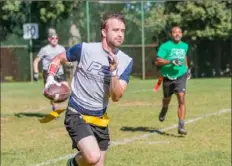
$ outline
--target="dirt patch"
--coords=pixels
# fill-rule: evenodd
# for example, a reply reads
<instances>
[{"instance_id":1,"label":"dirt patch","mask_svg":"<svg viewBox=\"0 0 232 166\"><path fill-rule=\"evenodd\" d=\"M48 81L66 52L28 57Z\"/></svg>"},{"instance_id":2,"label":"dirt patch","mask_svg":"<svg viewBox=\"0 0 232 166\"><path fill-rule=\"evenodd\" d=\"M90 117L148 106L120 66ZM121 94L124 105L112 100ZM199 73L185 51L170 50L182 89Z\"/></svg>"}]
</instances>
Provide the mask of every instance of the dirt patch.
<instances>
[{"instance_id":1,"label":"dirt patch","mask_svg":"<svg viewBox=\"0 0 232 166\"><path fill-rule=\"evenodd\" d=\"M8 122L9 120L9 118L4 117L3 119L1 116L1 123Z\"/></svg>"}]
</instances>

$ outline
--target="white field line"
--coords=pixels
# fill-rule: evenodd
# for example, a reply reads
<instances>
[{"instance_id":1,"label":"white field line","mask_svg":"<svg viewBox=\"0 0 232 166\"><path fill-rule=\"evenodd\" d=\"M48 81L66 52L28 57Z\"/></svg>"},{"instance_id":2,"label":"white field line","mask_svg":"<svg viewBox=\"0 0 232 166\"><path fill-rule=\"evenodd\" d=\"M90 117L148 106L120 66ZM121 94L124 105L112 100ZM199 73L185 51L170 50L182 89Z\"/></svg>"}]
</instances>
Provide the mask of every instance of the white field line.
<instances>
[{"instance_id":1,"label":"white field line","mask_svg":"<svg viewBox=\"0 0 232 166\"><path fill-rule=\"evenodd\" d=\"M149 141L146 143L150 145L153 144L169 144L171 142L169 141ZM145 143L143 142L137 142L143 144Z\"/></svg>"},{"instance_id":2,"label":"white field line","mask_svg":"<svg viewBox=\"0 0 232 166\"><path fill-rule=\"evenodd\" d=\"M110 147L114 147L114 146L127 144L134 141L144 139L150 136L154 135L159 134L159 132L162 132L170 130L175 128L178 126L175 124L173 125L172 125L162 129L160 129L158 133L157 131L151 132L153 133L145 134L141 135L130 138L124 138L123 140L113 141L111 143ZM189 124L195 122L196 122L202 119L217 115L220 115L229 112L231 112L231 109L225 109L218 111L218 112L206 114L196 118L192 119L186 121L185 124ZM33 164L30 166L42 166L55 163L59 161L67 159L73 157L76 153L72 154L70 154L60 157L59 157L55 159L51 159L47 161L37 164Z\"/></svg>"}]
</instances>

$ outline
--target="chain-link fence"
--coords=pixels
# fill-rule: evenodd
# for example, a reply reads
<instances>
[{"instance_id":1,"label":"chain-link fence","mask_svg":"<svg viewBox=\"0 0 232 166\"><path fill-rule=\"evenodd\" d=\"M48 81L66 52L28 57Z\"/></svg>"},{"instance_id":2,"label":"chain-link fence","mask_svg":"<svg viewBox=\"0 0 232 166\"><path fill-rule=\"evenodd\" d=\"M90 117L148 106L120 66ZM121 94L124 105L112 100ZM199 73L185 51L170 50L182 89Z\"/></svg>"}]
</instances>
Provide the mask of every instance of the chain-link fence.
<instances>
[{"instance_id":1,"label":"chain-link fence","mask_svg":"<svg viewBox=\"0 0 232 166\"><path fill-rule=\"evenodd\" d=\"M59 43L67 48L75 44L83 42L101 41L100 22L102 15L106 12L119 12L124 14L127 22L126 25L126 30L125 41L121 49L134 59L133 76L138 77L142 79L153 78L157 77L156 68L152 65L152 61L160 44L169 39L169 25L167 20L165 21L168 10L171 10L170 5L163 1L93 1L73 1L74 5L73 9L69 14L58 21L53 21L45 23L38 21L35 17L31 16L31 22L39 24L39 39L33 40L33 59L41 47L47 44L47 29L50 27L54 27L59 35L60 38ZM194 39L190 36L184 36L183 40L190 44L189 59L192 69L192 73L194 77L210 77L231 76L231 41L229 36L223 39L214 37L213 39L203 38ZM22 36L12 33L7 35L6 39L1 42L1 81L30 81L31 77L30 73L32 69L29 55L28 40L24 40ZM24 28L19 26L18 31L22 33ZM32 6L39 2L33 0Z\"/></svg>"}]
</instances>

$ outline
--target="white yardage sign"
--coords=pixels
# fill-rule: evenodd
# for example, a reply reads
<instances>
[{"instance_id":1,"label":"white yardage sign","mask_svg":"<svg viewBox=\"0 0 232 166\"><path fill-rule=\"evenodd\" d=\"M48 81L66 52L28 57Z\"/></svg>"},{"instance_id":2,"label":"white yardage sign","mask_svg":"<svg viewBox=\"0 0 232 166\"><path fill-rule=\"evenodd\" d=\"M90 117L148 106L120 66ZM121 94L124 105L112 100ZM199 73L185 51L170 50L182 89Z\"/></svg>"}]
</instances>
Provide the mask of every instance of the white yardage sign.
<instances>
[{"instance_id":1,"label":"white yardage sign","mask_svg":"<svg viewBox=\"0 0 232 166\"><path fill-rule=\"evenodd\" d=\"M38 39L39 35L39 33L38 24L35 24L30 23L26 24L23 24L23 33L24 31L23 36L23 38L26 39Z\"/></svg>"}]
</instances>

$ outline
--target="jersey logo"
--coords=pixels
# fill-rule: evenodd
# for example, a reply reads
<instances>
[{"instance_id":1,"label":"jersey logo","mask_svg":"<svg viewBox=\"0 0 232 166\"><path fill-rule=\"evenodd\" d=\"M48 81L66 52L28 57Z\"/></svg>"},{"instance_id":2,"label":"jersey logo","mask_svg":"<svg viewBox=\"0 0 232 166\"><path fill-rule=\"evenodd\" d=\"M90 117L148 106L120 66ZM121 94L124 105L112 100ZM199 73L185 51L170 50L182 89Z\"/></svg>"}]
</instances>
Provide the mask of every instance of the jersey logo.
<instances>
[{"instance_id":1,"label":"jersey logo","mask_svg":"<svg viewBox=\"0 0 232 166\"><path fill-rule=\"evenodd\" d=\"M174 59L176 58L180 59L184 59L185 57L186 52L185 51L184 49L180 49L174 48L171 50L170 57Z\"/></svg>"},{"instance_id":2,"label":"jersey logo","mask_svg":"<svg viewBox=\"0 0 232 166\"><path fill-rule=\"evenodd\" d=\"M109 69L109 66L103 65L101 63L93 61L87 69L87 70L89 73L89 74L93 76L93 75L97 77L96 79L100 79L103 78L104 80L104 82L109 83L111 78L111 73ZM100 78L99 78L100 75L102 77Z\"/></svg>"}]
</instances>

